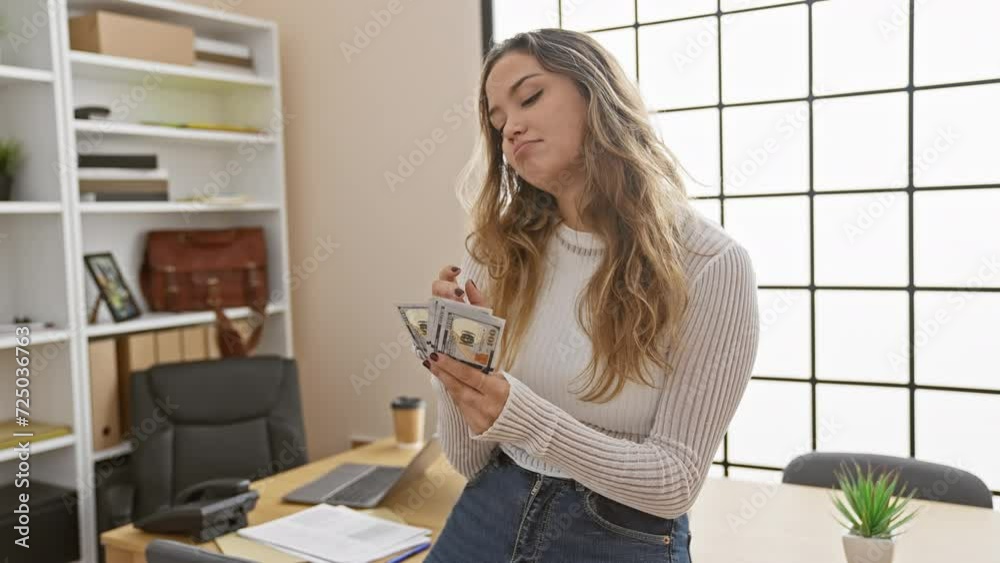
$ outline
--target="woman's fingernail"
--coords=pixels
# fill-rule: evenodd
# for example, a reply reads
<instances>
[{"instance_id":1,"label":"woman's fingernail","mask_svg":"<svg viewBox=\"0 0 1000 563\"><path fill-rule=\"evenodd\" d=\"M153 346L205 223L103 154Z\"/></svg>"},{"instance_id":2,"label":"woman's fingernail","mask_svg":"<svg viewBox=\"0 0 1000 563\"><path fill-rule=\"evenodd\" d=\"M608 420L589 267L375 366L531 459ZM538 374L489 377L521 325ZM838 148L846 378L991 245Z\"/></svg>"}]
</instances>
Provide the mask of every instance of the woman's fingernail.
<instances>
[{"instance_id":1,"label":"woman's fingernail","mask_svg":"<svg viewBox=\"0 0 1000 563\"><path fill-rule=\"evenodd\" d=\"M455 290L454 292L456 296L461 297L463 296L465 292L460 288L455 288Z\"/></svg>"},{"instance_id":2,"label":"woman's fingernail","mask_svg":"<svg viewBox=\"0 0 1000 563\"><path fill-rule=\"evenodd\" d=\"M460 270L460 268L458 267L453 266L452 265L451 270L454 273L458 273Z\"/></svg>"},{"instance_id":3,"label":"woman's fingernail","mask_svg":"<svg viewBox=\"0 0 1000 563\"><path fill-rule=\"evenodd\" d=\"M424 367L429 369L430 367L430 363L428 360L424 360L422 363L422 364Z\"/></svg>"},{"instance_id":4,"label":"woman's fingernail","mask_svg":"<svg viewBox=\"0 0 1000 563\"><path fill-rule=\"evenodd\" d=\"M434 362L438 361L439 357L437 353L433 352L430 355L431 360L436 361Z\"/></svg>"},{"instance_id":5,"label":"woman's fingernail","mask_svg":"<svg viewBox=\"0 0 1000 563\"><path fill-rule=\"evenodd\" d=\"M472 283L473 287L475 287L478 291L478 287L473 279L468 280Z\"/></svg>"}]
</instances>

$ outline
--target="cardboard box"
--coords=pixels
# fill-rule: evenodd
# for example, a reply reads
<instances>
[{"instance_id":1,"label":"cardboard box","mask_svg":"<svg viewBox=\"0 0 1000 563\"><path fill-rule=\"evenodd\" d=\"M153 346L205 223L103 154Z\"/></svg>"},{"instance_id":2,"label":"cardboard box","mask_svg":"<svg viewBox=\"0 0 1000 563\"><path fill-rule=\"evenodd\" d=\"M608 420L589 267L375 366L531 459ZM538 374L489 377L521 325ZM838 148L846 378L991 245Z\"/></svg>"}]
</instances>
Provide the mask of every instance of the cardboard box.
<instances>
[{"instance_id":1,"label":"cardboard box","mask_svg":"<svg viewBox=\"0 0 1000 563\"><path fill-rule=\"evenodd\" d=\"M69 25L71 49L116 56L189 66L194 65L194 30L189 27L99 10L89 14L70 18Z\"/></svg>"}]
</instances>

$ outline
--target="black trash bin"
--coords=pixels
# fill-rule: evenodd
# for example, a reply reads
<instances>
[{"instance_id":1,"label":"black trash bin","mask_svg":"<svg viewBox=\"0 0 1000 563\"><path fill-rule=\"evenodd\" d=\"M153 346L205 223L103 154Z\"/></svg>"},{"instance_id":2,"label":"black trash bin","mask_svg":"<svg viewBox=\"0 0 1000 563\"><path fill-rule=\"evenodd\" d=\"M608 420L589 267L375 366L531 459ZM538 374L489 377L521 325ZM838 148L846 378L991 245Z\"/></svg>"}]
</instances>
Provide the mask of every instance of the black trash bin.
<instances>
[{"instance_id":1,"label":"black trash bin","mask_svg":"<svg viewBox=\"0 0 1000 563\"><path fill-rule=\"evenodd\" d=\"M13 483L0 488L0 559L12 563L61 563L75 561L80 558L77 494L74 490L33 480L27 488L17 488ZM18 547L14 542L23 536L14 528L19 524L20 514L15 512L21 505L20 499L22 494L28 494L28 549Z\"/></svg>"}]
</instances>

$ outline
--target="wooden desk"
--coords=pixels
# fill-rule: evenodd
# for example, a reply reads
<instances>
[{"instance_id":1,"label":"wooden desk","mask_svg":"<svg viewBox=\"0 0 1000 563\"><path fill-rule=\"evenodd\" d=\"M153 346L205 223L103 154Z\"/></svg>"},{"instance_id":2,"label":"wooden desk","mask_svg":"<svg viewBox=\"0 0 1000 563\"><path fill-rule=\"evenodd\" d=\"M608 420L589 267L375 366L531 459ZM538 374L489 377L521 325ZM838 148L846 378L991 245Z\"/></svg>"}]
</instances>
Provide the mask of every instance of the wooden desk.
<instances>
[{"instance_id":1,"label":"wooden desk","mask_svg":"<svg viewBox=\"0 0 1000 563\"><path fill-rule=\"evenodd\" d=\"M394 438L385 438L368 445L354 449L254 482L252 488L260 492L259 502L249 516L249 525L256 525L294 513L308 507L300 504L284 503L280 499L287 493L344 463L366 463L399 466L405 466L419 451L396 448ZM423 478L386 498L380 506L391 508L409 524L431 529L435 539L465 485L465 479L450 467L443 455L428 470ZM191 543L184 536L146 533L129 524L101 534L101 543L105 546L106 563L146 563L145 548L152 539L162 538ZM199 545L208 551L219 552L214 542L207 542ZM421 563L429 550L411 558L407 563Z\"/></svg>"},{"instance_id":2,"label":"wooden desk","mask_svg":"<svg viewBox=\"0 0 1000 563\"><path fill-rule=\"evenodd\" d=\"M690 514L693 560L699 563L845 563L841 542L842 530L834 518L834 510L827 491L820 488L709 478ZM910 525L909 531L897 540L895 563L1000 563L1000 511L923 501L913 502L924 510ZM262 494L257 506L250 516L250 524L254 525L296 512L305 506L281 503L284 494L345 462L405 465L416 451L396 449L392 438L387 438L357 449L351 450L254 483L253 487ZM450 467L442 456L428 471L424 479L389 497L382 505L393 509L411 524L432 529L436 538L466 481ZM145 563L144 547L157 536L176 540L180 537L147 534L127 525L102 534L101 540L106 549L107 563ZM218 551L212 541L201 545L211 551ZM425 552L406 563L424 561Z\"/></svg>"}]
</instances>

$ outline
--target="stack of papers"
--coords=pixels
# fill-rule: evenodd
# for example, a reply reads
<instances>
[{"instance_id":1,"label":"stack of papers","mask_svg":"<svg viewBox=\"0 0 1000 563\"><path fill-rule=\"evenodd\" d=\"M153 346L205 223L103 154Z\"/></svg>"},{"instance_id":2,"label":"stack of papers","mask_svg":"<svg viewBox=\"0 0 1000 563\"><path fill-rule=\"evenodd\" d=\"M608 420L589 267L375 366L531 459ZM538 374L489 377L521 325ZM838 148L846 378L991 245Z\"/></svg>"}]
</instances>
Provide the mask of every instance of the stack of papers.
<instances>
[{"instance_id":1,"label":"stack of papers","mask_svg":"<svg viewBox=\"0 0 1000 563\"><path fill-rule=\"evenodd\" d=\"M397 523L360 513L346 507L320 504L289 516L237 531L240 536L259 541L279 550L314 563L365 563L383 558L395 553L429 542L431 530Z\"/></svg>"}]
</instances>

